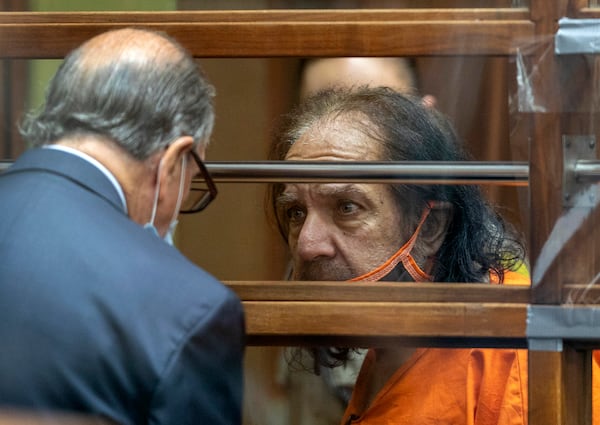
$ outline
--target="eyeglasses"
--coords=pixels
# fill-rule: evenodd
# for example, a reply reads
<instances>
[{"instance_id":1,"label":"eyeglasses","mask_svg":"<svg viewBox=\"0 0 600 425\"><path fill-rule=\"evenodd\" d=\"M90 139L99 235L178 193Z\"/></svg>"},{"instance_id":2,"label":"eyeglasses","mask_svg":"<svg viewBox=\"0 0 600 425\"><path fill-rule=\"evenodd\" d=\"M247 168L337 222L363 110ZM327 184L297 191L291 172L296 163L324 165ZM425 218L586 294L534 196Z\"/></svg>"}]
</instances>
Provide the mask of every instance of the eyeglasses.
<instances>
[{"instance_id":1,"label":"eyeglasses","mask_svg":"<svg viewBox=\"0 0 600 425\"><path fill-rule=\"evenodd\" d=\"M206 167L203 162L195 151L191 150L190 152L199 169L199 173L193 178L190 189L190 192L186 200L184 200L181 206L180 211L181 214L190 214L202 211L204 209L214 200L217 194L217 189Z\"/></svg>"}]
</instances>

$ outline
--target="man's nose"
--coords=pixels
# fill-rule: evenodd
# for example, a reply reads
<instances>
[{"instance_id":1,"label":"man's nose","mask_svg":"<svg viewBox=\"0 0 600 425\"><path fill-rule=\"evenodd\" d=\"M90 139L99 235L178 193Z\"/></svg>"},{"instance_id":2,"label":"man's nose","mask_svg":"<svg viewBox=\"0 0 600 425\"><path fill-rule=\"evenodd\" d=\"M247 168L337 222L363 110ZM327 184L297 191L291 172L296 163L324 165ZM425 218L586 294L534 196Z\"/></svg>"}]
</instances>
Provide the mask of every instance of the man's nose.
<instances>
[{"instance_id":1,"label":"man's nose","mask_svg":"<svg viewBox=\"0 0 600 425\"><path fill-rule=\"evenodd\" d=\"M333 239L333 224L329 221L321 217L317 214L313 214L309 213L307 216L299 233L296 247L297 255L304 261L311 261L321 257L333 257L335 254L335 247Z\"/></svg>"}]
</instances>

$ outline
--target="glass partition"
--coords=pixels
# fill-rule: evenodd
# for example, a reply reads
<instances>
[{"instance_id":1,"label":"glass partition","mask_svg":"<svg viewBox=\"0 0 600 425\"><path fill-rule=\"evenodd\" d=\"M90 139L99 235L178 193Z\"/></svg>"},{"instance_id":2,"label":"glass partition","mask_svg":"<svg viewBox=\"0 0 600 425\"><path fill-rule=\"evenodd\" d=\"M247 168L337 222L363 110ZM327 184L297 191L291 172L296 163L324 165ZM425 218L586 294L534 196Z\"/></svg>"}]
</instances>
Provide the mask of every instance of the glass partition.
<instances>
[{"instance_id":1,"label":"glass partition","mask_svg":"<svg viewBox=\"0 0 600 425\"><path fill-rule=\"evenodd\" d=\"M162 0L147 2L140 0L129 0L125 1L105 0L96 2L74 1L30 0L31 10L46 11L108 11L115 10L142 11L183 10L246 10L269 9L390 9L413 8L485 8L512 7L517 8L528 7L529 0L455 0L451 2L440 0L403 0L399 1L389 0L250 0Z\"/></svg>"},{"instance_id":2,"label":"glass partition","mask_svg":"<svg viewBox=\"0 0 600 425\"><path fill-rule=\"evenodd\" d=\"M596 144L599 139L600 67L597 55L586 53L555 54L552 34L520 40L510 54L478 55L463 54L411 55L404 58L384 57L401 62L402 75L410 74L407 90L448 117L474 161L525 163L529 168L529 186L482 184L483 195L516 230L524 242L528 256L519 271L530 277L542 303L569 307L596 304L600 299L596 284L600 280L598 206L600 200L592 163L598 159ZM350 58L265 57L249 58L197 58L216 90L216 125L206 157L209 166L220 161L265 161L281 117L293 110L305 95L309 70L332 59L339 64ZM217 180L220 195L203 214L180 217L175 239L176 247L193 262L225 282L290 280L290 250L265 211L267 184L257 183L228 183ZM324 354L321 347L302 352L287 346L248 347L247 357L244 425L280 424L284 425L339 424L366 350L356 351L346 366L331 369L315 366L314 355ZM150 11L252 9L449 8L447 0L409 1L282 1L266 0L244 1L195 1L191 0L72 2L64 1L30 0L30 11ZM13 160L28 147L19 137L17 125L25 112L40 105L47 83L61 61L3 59L0 76L2 97L3 141L0 147L0 159ZM452 2L451 8L528 8L529 0L460 0ZM350 70L328 71L320 68L321 76L329 72L339 78ZM557 290L549 287L556 281L566 284ZM390 314L398 327L404 322ZM597 0L590 0L590 7L599 7ZM442 299L440 310L449 305ZM531 194L532 183L538 192ZM384 59L375 55L368 60Z\"/></svg>"}]
</instances>

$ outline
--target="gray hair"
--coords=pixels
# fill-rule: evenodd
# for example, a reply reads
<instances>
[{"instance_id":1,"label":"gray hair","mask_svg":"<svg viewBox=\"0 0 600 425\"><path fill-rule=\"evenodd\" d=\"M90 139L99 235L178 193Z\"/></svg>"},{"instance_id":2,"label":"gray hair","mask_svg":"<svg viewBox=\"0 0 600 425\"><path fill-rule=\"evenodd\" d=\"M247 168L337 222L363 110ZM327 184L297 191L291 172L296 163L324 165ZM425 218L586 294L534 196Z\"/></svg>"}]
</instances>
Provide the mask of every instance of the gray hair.
<instances>
[{"instance_id":1,"label":"gray hair","mask_svg":"<svg viewBox=\"0 0 600 425\"><path fill-rule=\"evenodd\" d=\"M65 59L54 76L47 91L45 101L41 108L26 117L21 128L21 135L32 144L38 146L54 143L64 137L90 134L105 137L116 143L138 160L144 160L156 151L165 147L175 139L184 135L193 136L195 143L207 143L214 125L214 110L213 105L214 89L208 82L198 64L177 42L164 34L146 30L133 30L148 35L157 35L166 40L177 53L166 58L148 48L143 60L128 57L127 44L120 54L110 55L109 60L97 61L91 66L85 63L91 52L84 45L71 52Z\"/></svg>"}]
</instances>

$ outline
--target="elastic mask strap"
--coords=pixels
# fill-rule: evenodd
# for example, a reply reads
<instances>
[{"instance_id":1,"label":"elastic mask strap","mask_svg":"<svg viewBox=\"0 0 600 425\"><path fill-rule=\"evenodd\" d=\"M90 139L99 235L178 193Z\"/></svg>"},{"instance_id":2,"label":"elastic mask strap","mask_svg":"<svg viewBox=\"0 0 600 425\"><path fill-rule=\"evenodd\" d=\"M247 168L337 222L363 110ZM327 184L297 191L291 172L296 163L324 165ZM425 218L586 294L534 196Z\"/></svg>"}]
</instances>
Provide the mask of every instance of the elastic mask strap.
<instances>
[{"instance_id":1,"label":"elastic mask strap","mask_svg":"<svg viewBox=\"0 0 600 425\"><path fill-rule=\"evenodd\" d=\"M156 216L157 210L158 202L160 187L160 173L162 168L163 162L164 157L162 157L159 163L159 165L157 171L157 185L155 191L155 195L154 199L152 212L151 217L149 223L154 226L154 221Z\"/></svg>"},{"instance_id":2,"label":"elastic mask strap","mask_svg":"<svg viewBox=\"0 0 600 425\"><path fill-rule=\"evenodd\" d=\"M431 210L429 205L423 212L421 219L415 231L408 241L391 257L387 261L377 268L367 273L355 278L348 280L352 282L357 281L378 281L389 273L401 262L407 271L416 282L431 281L431 276L424 272L417 264L414 259L410 254L422 227Z\"/></svg>"},{"instance_id":3,"label":"elastic mask strap","mask_svg":"<svg viewBox=\"0 0 600 425\"><path fill-rule=\"evenodd\" d=\"M179 214L179 212L183 198L184 185L185 177L187 162L187 156L185 153L182 158L182 163L180 177L180 182L178 196L174 213L171 220L172 222L176 220Z\"/></svg>"},{"instance_id":4,"label":"elastic mask strap","mask_svg":"<svg viewBox=\"0 0 600 425\"><path fill-rule=\"evenodd\" d=\"M184 155L182 158L182 168L180 178L180 182L177 202L176 204L176 208L171 221L176 219L182 202L184 186L184 181L187 161L187 157ZM158 168L157 175L157 184L156 188L155 193L151 218L149 222L152 225L154 225L154 221L156 216L160 189L160 174L163 164L163 158L161 158Z\"/></svg>"}]
</instances>

